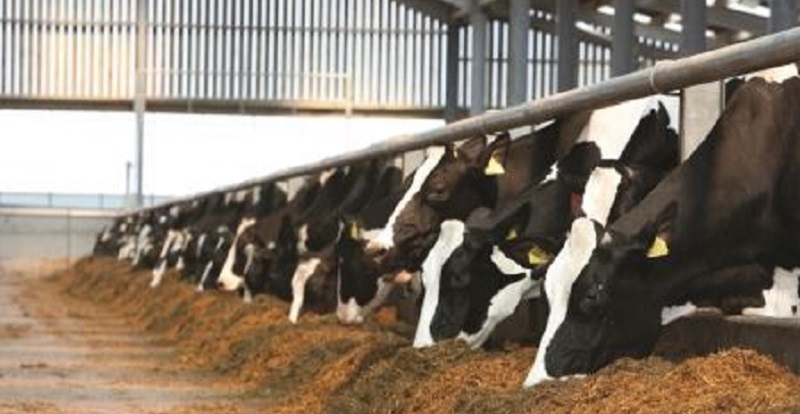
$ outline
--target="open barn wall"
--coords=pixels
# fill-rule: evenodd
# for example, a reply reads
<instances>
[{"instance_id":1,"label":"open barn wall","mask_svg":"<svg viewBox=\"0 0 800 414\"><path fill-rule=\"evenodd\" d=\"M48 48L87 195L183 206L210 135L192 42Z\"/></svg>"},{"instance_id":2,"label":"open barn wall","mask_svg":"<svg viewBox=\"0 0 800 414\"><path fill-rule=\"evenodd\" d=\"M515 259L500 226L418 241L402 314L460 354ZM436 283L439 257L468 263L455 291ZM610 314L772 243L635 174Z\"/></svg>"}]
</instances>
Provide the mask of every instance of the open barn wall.
<instances>
[{"instance_id":1,"label":"open barn wall","mask_svg":"<svg viewBox=\"0 0 800 414\"><path fill-rule=\"evenodd\" d=\"M69 262L91 254L96 235L106 226L110 225L113 212L96 210L68 209L0 208L0 260L21 259L63 259Z\"/></svg>"},{"instance_id":2,"label":"open barn wall","mask_svg":"<svg viewBox=\"0 0 800 414\"><path fill-rule=\"evenodd\" d=\"M449 86L457 89L456 113L466 113L471 97L473 28L447 14L413 6L418 2L387 0L285 0L265 2L250 0L175 0L123 0L111 2L96 0L36 1L10 0L0 4L0 107L13 108L100 109L131 110L136 90L138 25L144 28L144 97L148 111L247 113L348 112L443 117L447 103L448 77L457 80ZM526 100L547 96L557 90L555 12L534 8L529 10ZM501 16L492 16L487 27L485 107L498 108L506 106L509 54L509 22ZM578 85L583 86L609 78L610 26L597 23L579 30ZM638 35L640 63L647 66L654 59L674 56L677 44ZM448 47L458 47L456 73L448 73ZM137 19L138 7L144 7L143 23ZM457 36L457 42L448 41L448 31Z\"/></svg>"}]
</instances>

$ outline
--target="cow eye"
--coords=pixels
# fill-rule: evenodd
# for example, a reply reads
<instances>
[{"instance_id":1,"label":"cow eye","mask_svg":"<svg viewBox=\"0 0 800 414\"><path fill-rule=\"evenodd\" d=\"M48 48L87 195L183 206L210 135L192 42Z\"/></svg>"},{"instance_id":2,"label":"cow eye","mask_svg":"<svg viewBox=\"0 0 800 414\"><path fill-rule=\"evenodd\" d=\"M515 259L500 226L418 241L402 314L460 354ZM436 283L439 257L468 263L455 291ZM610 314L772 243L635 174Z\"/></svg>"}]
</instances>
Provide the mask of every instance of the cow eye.
<instances>
[{"instance_id":1,"label":"cow eye","mask_svg":"<svg viewBox=\"0 0 800 414\"><path fill-rule=\"evenodd\" d=\"M601 308L606 304L608 296L607 288L605 284L600 282L591 285L586 291L582 300L581 299L580 307L582 312L588 315L598 314Z\"/></svg>"}]
</instances>

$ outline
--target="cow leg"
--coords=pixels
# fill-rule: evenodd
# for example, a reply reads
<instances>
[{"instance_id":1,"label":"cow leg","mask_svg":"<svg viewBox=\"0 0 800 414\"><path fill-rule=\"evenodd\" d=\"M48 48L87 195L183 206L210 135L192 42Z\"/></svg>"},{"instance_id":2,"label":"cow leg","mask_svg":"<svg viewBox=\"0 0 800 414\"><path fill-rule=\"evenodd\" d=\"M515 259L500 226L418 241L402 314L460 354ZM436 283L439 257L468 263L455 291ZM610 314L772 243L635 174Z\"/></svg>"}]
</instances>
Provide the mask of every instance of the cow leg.
<instances>
[{"instance_id":1,"label":"cow leg","mask_svg":"<svg viewBox=\"0 0 800 414\"><path fill-rule=\"evenodd\" d=\"M313 258L300 263L297 267L292 279L292 289L293 297L291 307L290 306L289 318L292 323L297 323L301 309L303 305L305 288L307 282L315 273L315 271L321 262L320 258Z\"/></svg>"}]
</instances>

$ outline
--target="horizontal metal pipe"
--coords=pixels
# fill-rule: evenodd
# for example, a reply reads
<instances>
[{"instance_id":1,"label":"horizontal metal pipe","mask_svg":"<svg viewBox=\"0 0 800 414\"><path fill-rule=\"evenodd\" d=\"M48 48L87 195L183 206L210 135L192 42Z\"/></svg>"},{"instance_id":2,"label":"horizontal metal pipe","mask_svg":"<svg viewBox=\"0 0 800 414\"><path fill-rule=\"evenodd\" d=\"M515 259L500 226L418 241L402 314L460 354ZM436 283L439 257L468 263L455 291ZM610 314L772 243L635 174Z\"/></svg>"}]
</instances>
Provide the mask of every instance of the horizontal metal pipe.
<instances>
[{"instance_id":1,"label":"horizontal metal pipe","mask_svg":"<svg viewBox=\"0 0 800 414\"><path fill-rule=\"evenodd\" d=\"M800 61L800 27L782 32L676 60L658 62L655 66L582 88L575 89L523 104L465 119L431 130L415 134L398 136L346 154L330 157L317 162L286 169L240 183L187 197L179 198L151 208L157 208L203 197L218 191L235 191L245 189L259 184L317 172L375 158L393 156L401 153L491 133L504 131L521 126L536 124L572 112L606 106L628 100L670 91L780 65Z\"/></svg>"}]
</instances>

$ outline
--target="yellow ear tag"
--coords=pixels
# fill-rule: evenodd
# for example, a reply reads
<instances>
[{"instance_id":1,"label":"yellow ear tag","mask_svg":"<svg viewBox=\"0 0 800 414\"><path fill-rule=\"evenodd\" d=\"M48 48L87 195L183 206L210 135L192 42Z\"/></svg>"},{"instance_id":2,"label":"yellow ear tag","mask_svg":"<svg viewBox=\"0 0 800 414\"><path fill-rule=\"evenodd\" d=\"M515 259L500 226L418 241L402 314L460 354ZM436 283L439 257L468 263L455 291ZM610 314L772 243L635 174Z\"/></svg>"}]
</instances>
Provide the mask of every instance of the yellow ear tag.
<instances>
[{"instance_id":1,"label":"yellow ear tag","mask_svg":"<svg viewBox=\"0 0 800 414\"><path fill-rule=\"evenodd\" d=\"M656 237L656 238L647 253L647 258L657 258L667 256L669 253L669 249L667 244L665 240L660 237Z\"/></svg>"},{"instance_id":2,"label":"yellow ear tag","mask_svg":"<svg viewBox=\"0 0 800 414\"><path fill-rule=\"evenodd\" d=\"M497 160L493 155L489 160L485 168L484 173L488 176L499 175L506 174L503 165L499 162Z\"/></svg>"},{"instance_id":3,"label":"yellow ear tag","mask_svg":"<svg viewBox=\"0 0 800 414\"><path fill-rule=\"evenodd\" d=\"M528 255L528 260L529 264L536 266L545 264L550 262L552 256L547 252L543 250L536 245L529 250Z\"/></svg>"},{"instance_id":4,"label":"yellow ear tag","mask_svg":"<svg viewBox=\"0 0 800 414\"><path fill-rule=\"evenodd\" d=\"M515 228L511 228L506 237L507 242L508 241L516 239L518 236L517 232Z\"/></svg>"},{"instance_id":5,"label":"yellow ear tag","mask_svg":"<svg viewBox=\"0 0 800 414\"><path fill-rule=\"evenodd\" d=\"M358 239L360 231L359 232L359 227L357 223L354 222L350 224L349 232L352 239Z\"/></svg>"}]
</instances>

